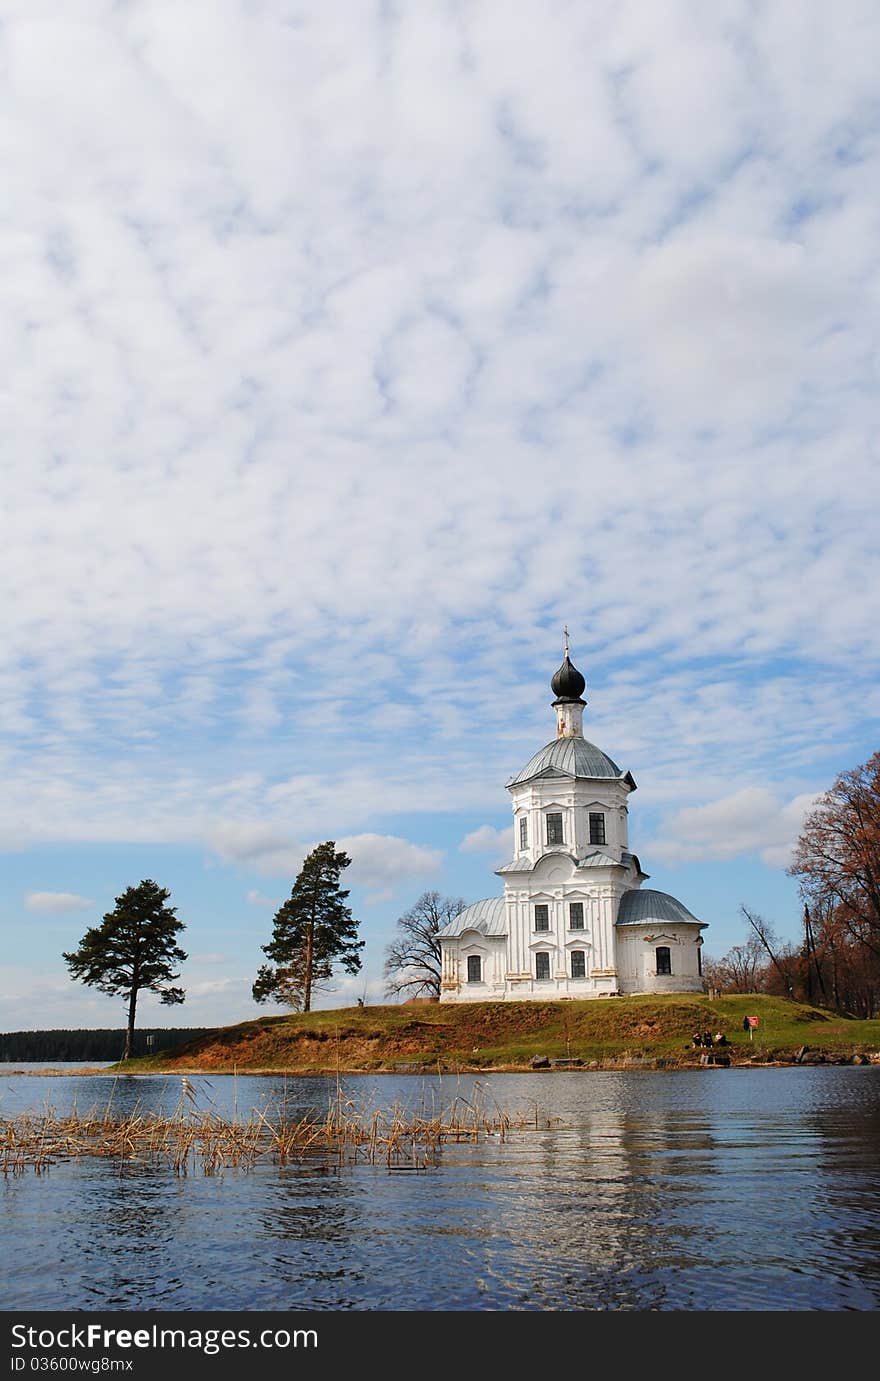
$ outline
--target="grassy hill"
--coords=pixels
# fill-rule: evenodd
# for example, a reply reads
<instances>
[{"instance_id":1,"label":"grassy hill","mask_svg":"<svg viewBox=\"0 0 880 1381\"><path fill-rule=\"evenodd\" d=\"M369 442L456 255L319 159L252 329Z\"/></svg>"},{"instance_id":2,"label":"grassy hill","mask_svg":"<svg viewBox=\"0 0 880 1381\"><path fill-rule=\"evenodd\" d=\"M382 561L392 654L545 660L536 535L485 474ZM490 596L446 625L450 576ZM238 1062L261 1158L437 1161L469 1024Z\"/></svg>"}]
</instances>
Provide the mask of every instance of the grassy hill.
<instances>
[{"instance_id":1,"label":"grassy hill","mask_svg":"<svg viewBox=\"0 0 880 1381\"><path fill-rule=\"evenodd\" d=\"M698 1064L701 1052L691 1046L694 1031L724 1031L733 1063L793 1060L802 1046L808 1048L805 1060L845 1060L862 1054L880 1059L880 1020L857 1021L817 1008L772 997L679 995L568 1001L379 1006L264 1017L207 1034L167 1054L127 1061L126 1072L286 1071L305 1073L455 1069L527 1070L533 1057L578 1060L610 1067L643 1064L670 1067ZM741 1027L745 1014L758 1016L759 1025L751 1040Z\"/></svg>"}]
</instances>

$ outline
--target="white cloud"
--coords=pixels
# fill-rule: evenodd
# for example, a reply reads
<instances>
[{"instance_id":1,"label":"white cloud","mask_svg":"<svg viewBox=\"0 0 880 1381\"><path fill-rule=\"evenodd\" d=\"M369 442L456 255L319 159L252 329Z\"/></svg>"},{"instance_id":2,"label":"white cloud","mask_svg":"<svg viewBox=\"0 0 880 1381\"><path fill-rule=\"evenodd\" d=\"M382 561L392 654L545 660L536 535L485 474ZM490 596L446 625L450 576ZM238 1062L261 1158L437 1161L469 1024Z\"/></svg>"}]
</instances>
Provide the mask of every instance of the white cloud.
<instances>
[{"instance_id":1,"label":"white cloud","mask_svg":"<svg viewBox=\"0 0 880 1381\"><path fill-rule=\"evenodd\" d=\"M499 857L509 858L511 851L511 832L509 828L498 829L485 824L465 835L459 846L460 852L471 853L483 853Z\"/></svg>"},{"instance_id":2,"label":"white cloud","mask_svg":"<svg viewBox=\"0 0 880 1381\"><path fill-rule=\"evenodd\" d=\"M333 978L332 984L334 1000L334 1005L345 1007L355 1006L359 999L364 998L367 1005L376 1004L382 1005L390 1001L384 990L384 980L370 978L362 972L352 976L341 972Z\"/></svg>"},{"instance_id":3,"label":"white cloud","mask_svg":"<svg viewBox=\"0 0 880 1381\"><path fill-rule=\"evenodd\" d=\"M168 1026L187 1027L205 1027L224 1026L238 1020L247 1020L258 1014L259 1008L253 1003L251 991L254 976L244 977L235 974L211 978L202 978L197 974L190 975L185 967L180 981L187 991L184 1004L170 1008L162 1005L158 997L150 993L142 993L138 1007L138 1026L142 1029L157 1029ZM111 1023L122 1025L122 1020Z\"/></svg>"},{"instance_id":4,"label":"white cloud","mask_svg":"<svg viewBox=\"0 0 880 1381\"><path fill-rule=\"evenodd\" d=\"M111 998L71 981L69 975L60 968L54 975L22 965L0 965L0 1007L3 1013L2 1026L4 1031L69 1028L112 1028L124 1026L124 1008L121 1000Z\"/></svg>"},{"instance_id":5,"label":"white cloud","mask_svg":"<svg viewBox=\"0 0 880 1381\"><path fill-rule=\"evenodd\" d=\"M800 795L786 802L780 800L766 788L750 787L704 805L682 809L666 822L659 836L648 845L645 851L671 863L700 859L727 859L754 853L771 866L784 867L788 865L805 817L816 801L815 795Z\"/></svg>"},{"instance_id":6,"label":"white cloud","mask_svg":"<svg viewBox=\"0 0 880 1381\"><path fill-rule=\"evenodd\" d=\"M232 977L221 977L223 978L199 980L186 984L187 1003L191 1003L201 998L222 994L233 994L246 981Z\"/></svg>"},{"instance_id":7,"label":"white cloud","mask_svg":"<svg viewBox=\"0 0 880 1381\"><path fill-rule=\"evenodd\" d=\"M246 895L249 904L262 907L277 908L280 904L280 899L267 896L258 889L249 889Z\"/></svg>"},{"instance_id":8,"label":"white cloud","mask_svg":"<svg viewBox=\"0 0 880 1381\"><path fill-rule=\"evenodd\" d=\"M350 871L344 874L347 883L385 894L399 883L415 878L426 878L435 874L442 859L442 851L413 843L398 836L362 833L338 838L335 842L338 850L348 853L351 859ZM264 875L295 877L306 855L317 843L300 844L259 823L228 823L214 828L209 839L210 846L223 861L247 866ZM250 890L247 898L254 905L274 905L272 901L257 890Z\"/></svg>"},{"instance_id":9,"label":"white cloud","mask_svg":"<svg viewBox=\"0 0 880 1381\"><path fill-rule=\"evenodd\" d=\"M207 842L215 854L224 862L245 865L266 876L296 876L307 853L307 848L269 825L258 822L229 822L216 825L209 832ZM258 893L248 894L248 900L253 902Z\"/></svg>"},{"instance_id":10,"label":"white cloud","mask_svg":"<svg viewBox=\"0 0 880 1381\"><path fill-rule=\"evenodd\" d=\"M637 810L675 812L742 791L767 791L757 831L738 815L662 832L666 850L750 848L779 859L787 847L786 809L860 757L880 718L876 633L880 556L868 514L879 498L876 447L876 6L855 0L842 24L831 6L555 6L551 24L536 5L350 7L342 24L332 7L305 0L293 25L285 3L101 6L12 0L4 8L0 125L10 216L0 246L6 293L1 356L5 411L3 593L0 843L10 849L53 843L199 846L266 877L293 878L311 839L351 839L354 877L378 892L437 869L430 817L493 818L506 780L553 731L547 687L566 619L590 685L587 733L638 776ZM419 845L384 833L412 819Z\"/></svg>"},{"instance_id":11,"label":"white cloud","mask_svg":"<svg viewBox=\"0 0 880 1381\"><path fill-rule=\"evenodd\" d=\"M25 908L31 912L57 914L86 910L96 905L92 899L72 893L64 892L33 891L26 894L25 899Z\"/></svg>"},{"instance_id":12,"label":"white cloud","mask_svg":"<svg viewBox=\"0 0 880 1381\"><path fill-rule=\"evenodd\" d=\"M442 862L442 852L437 849L415 844L398 836L365 833L337 840L337 848L344 850L351 857L351 870L344 875L355 884L387 898L399 884L415 879L429 879L435 876Z\"/></svg>"},{"instance_id":13,"label":"white cloud","mask_svg":"<svg viewBox=\"0 0 880 1381\"><path fill-rule=\"evenodd\" d=\"M14 591L7 645L25 715L34 686L49 686L52 717L85 728L114 716L154 732L186 710L258 733L279 730L286 710L276 677L249 654L274 638L292 638L295 665L312 672L323 664L329 623L366 648L396 646L416 610L454 648L458 613L498 620L491 659L513 626L544 619L559 593L555 552L570 549L569 584L589 591L599 631L676 604L681 622L737 649L743 634L783 632L818 650L832 628L853 653L866 626L868 600L850 589L844 630L824 603L803 626L793 596L815 540L811 519L822 514L836 571L872 554L836 485L829 433L859 489L869 411L870 276L873 264L870 161L855 159L874 85L865 57L877 19L842 25L730 14L703 21L688 6L647 25L638 4L535 23L495 4L456 21L429 7L387 26L350 14L343 37L329 12L308 4L296 33L278 5L179 14L149 2L128 14L39 17L14 6L5 21L11 71L1 112L16 225L7 242L9 390L20 440L9 479L18 514L2 567ZM758 606L746 573L763 555L767 522L785 537ZM646 524L652 533L652 573L625 559ZM251 672L225 705L224 674L238 655ZM727 531L704 545L701 525L733 507ZM115 83L125 90L124 119L106 120ZM183 664L187 683L157 696L167 672ZM803 447L803 425L822 436L818 464ZM805 465L810 474L785 503L776 498ZM95 677L86 647L115 670ZM620 441L633 430L653 439L648 449ZM822 68L821 101L804 74ZM703 564L699 600L688 575ZM834 552L845 532L858 550Z\"/></svg>"},{"instance_id":14,"label":"white cloud","mask_svg":"<svg viewBox=\"0 0 880 1381\"><path fill-rule=\"evenodd\" d=\"M633 264L620 305L620 319L628 343L639 338L650 344L637 363L656 406L672 423L693 428L770 421L787 412L810 377L827 369L827 356L820 344L833 316L853 312L852 289L840 272L816 279L810 253L802 243L770 236L762 238L702 229L686 229L640 255ZM663 350L653 348L662 338Z\"/></svg>"}]
</instances>

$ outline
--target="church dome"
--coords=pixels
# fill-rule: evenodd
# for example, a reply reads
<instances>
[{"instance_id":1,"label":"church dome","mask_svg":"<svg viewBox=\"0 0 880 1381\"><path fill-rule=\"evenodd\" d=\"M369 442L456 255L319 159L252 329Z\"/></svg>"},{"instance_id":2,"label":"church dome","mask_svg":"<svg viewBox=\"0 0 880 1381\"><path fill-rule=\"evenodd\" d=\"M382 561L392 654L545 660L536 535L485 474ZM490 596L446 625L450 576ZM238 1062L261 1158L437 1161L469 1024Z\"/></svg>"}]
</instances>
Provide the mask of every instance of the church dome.
<instances>
[{"instance_id":1,"label":"church dome","mask_svg":"<svg viewBox=\"0 0 880 1381\"><path fill-rule=\"evenodd\" d=\"M554 675L551 681L551 688L559 701L580 701L586 686L585 677L575 668L566 652L563 663Z\"/></svg>"},{"instance_id":2,"label":"church dome","mask_svg":"<svg viewBox=\"0 0 880 1381\"><path fill-rule=\"evenodd\" d=\"M581 737L563 737L554 739L533 756L521 771L507 782L508 787L524 783L545 773L586 779L601 778L620 779L623 775L620 768L596 746Z\"/></svg>"},{"instance_id":3,"label":"church dome","mask_svg":"<svg viewBox=\"0 0 880 1381\"><path fill-rule=\"evenodd\" d=\"M445 938L458 936L467 931L475 931L485 936L501 936L507 933L505 899L501 897L481 900L465 908L437 934Z\"/></svg>"},{"instance_id":4,"label":"church dome","mask_svg":"<svg viewBox=\"0 0 880 1381\"><path fill-rule=\"evenodd\" d=\"M633 889L625 892L621 900L616 925L641 924L648 924L660 922L683 922L695 925L703 925L680 901L668 894L651 889Z\"/></svg>"}]
</instances>

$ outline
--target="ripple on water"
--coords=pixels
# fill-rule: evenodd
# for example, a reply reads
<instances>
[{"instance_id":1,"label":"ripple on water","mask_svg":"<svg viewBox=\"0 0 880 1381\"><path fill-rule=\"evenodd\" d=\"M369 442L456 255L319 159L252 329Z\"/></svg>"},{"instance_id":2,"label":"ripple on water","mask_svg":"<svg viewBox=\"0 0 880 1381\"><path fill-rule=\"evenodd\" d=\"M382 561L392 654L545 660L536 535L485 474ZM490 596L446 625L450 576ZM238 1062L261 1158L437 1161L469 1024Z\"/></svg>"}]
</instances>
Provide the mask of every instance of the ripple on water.
<instances>
[{"instance_id":1,"label":"ripple on water","mask_svg":"<svg viewBox=\"0 0 880 1381\"><path fill-rule=\"evenodd\" d=\"M85 1160L55 1166L47 1176L24 1175L0 1185L6 1257L17 1262L4 1305L9 1309L287 1310L292 1309L718 1310L875 1309L880 1305L880 1175L876 1153L880 1123L880 1074L874 1069L502 1076L478 1081L346 1079L346 1094L364 1103L436 1106L457 1096L490 1098L505 1110L528 1109L533 1125L481 1143L446 1146L436 1170L396 1176L379 1167L271 1166L177 1179L166 1169ZM90 1107L110 1096L118 1112L138 1106L172 1111L179 1096L179 1080L151 1080L92 1080L13 1080L16 1101L38 1084L37 1100L23 1106ZM199 1098L227 1115L251 1107L321 1108L336 1093L334 1080L242 1079L199 1083ZM11 1111L4 1085L2 1115Z\"/></svg>"}]
</instances>

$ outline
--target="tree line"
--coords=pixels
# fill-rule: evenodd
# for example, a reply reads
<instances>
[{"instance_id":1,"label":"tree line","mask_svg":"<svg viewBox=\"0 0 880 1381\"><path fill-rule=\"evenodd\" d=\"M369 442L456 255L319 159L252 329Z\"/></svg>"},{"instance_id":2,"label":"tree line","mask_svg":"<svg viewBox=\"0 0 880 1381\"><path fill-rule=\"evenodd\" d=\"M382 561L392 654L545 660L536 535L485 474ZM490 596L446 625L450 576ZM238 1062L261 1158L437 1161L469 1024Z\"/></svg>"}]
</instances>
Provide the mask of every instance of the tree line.
<instances>
[{"instance_id":1,"label":"tree line","mask_svg":"<svg viewBox=\"0 0 880 1381\"><path fill-rule=\"evenodd\" d=\"M788 874L798 878L803 905L801 942L781 944L770 923L744 906L740 908L748 927L747 939L717 960L706 960L703 971L709 986L724 992L760 992L796 998L857 1018L870 1018L880 1013L880 751L863 764L842 773L806 817Z\"/></svg>"},{"instance_id":2,"label":"tree line","mask_svg":"<svg viewBox=\"0 0 880 1381\"><path fill-rule=\"evenodd\" d=\"M119 1060L124 1049L126 1032L124 1028L112 1029L64 1029L0 1033L0 1063L61 1061L114 1062ZM166 1028L150 1033L147 1029L135 1033L132 1054L138 1056L170 1050L186 1042L207 1034L213 1028ZM147 1042L151 1033L154 1043L148 1046Z\"/></svg>"}]
</instances>

